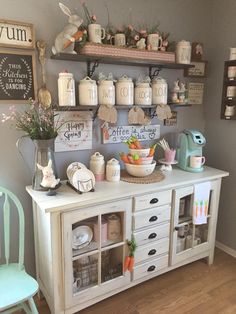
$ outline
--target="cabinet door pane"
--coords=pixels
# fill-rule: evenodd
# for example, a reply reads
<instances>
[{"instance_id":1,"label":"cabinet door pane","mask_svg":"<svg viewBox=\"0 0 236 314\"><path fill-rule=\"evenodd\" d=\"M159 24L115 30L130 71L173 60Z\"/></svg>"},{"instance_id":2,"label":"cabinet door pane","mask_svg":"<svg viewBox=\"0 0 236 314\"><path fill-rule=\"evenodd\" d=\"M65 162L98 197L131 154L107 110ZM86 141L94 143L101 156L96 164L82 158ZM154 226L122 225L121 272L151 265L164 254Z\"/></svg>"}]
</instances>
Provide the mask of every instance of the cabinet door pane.
<instances>
[{"instance_id":1,"label":"cabinet door pane","mask_svg":"<svg viewBox=\"0 0 236 314\"><path fill-rule=\"evenodd\" d=\"M103 215L102 216L101 238L101 246L104 247L112 245L117 243L122 242L125 240L124 219L124 212L116 212L112 213L111 211L111 213Z\"/></svg>"},{"instance_id":2,"label":"cabinet door pane","mask_svg":"<svg viewBox=\"0 0 236 314\"><path fill-rule=\"evenodd\" d=\"M101 253L101 282L103 283L123 275L123 270L124 250L124 246L120 246L115 248L106 250Z\"/></svg>"},{"instance_id":3,"label":"cabinet door pane","mask_svg":"<svg viewBox=\"0 0 236 314\"><path fill-rule=\"evenodd\" d=\"M75 257L82 254L95 250L97 250L99 246L99 228L98 217L92 217L72 224L72 256Z\"/></svg>"},{"instance_id":4,"label":"cabinet door pane","mask_svg":"<svg viewBox=\"0 0 236 314\"><path fill-rule=\"evenodd\" d=\"M92 287L98 285L98 254L93 254L93 255L82 257L74 261L73 262L73 294L75 294Z\"/></svg>"}]
</instances>

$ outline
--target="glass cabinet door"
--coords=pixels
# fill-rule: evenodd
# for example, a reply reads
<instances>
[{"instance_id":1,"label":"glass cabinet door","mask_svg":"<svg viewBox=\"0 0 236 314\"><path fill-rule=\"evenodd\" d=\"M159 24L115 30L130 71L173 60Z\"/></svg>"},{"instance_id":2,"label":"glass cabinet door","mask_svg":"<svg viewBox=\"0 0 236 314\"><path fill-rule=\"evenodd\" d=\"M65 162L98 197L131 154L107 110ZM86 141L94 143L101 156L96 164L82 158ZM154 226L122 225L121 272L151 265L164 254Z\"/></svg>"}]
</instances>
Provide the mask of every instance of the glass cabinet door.
<instances>
[{"instance_id":1,"label":"glass cabinet door","mask_svg":"<svg viewBox=\"0 0 236 314\"><path fill-rule=\"evenodd\" d=\"M171 244L172 249L171 252L171 263L172 265L192 257L193 255L198 254L205 251L209 249L209 228L211 221L211 191L210 194L209 206L207 216L207 224L197 225L193 224L193 211L196 206L194 208L194 186L189 186L191 187L181 188L174 190L174 196L172 212L172 220L174 228L172 235ZM204 204L200 203L196 210L202 211L206 210L205 209Z\"/></svg>"},{"instance_id":2,"label":"glass cabinet door","mask_svg":"<svg viewBox=\"0 0 236 314\"><path fill-rule=\"evenodd\" d=\"M125 200L116 202L112 204L106 204L72 211L63 214L63 244L64 266L65 296L65 303L67 308L87 301L91 299L91 295L95 297L110 291L112 289L130 283L130 274L123 272L126 247L126 242L131 236L131 200Z\"/></svg>"}]
</instances>

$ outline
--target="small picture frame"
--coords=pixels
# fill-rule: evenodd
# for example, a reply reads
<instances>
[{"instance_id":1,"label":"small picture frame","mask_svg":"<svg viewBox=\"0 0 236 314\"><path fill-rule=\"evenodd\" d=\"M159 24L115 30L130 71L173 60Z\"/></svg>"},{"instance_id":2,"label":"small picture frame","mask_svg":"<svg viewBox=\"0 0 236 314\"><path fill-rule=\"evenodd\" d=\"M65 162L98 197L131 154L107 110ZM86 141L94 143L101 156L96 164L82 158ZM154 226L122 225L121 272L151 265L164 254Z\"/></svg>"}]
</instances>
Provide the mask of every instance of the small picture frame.
<instances>
[{"instance_id":1,"label":"small picture frame","mask_svg":"<svg viewBox=\"0 0 236 314\"><path fill-rule=\"evenodd\" d=\"M188 85L188 104L197 105L199 105L203 103L204 87L204 83L189 82Z\"/></svg>"},{"instance_id":2,"label":"small picture frame","mask_svg":"<svg viewBox=\"0 0 236 314\"><path fill-rule=\"evenodd\" d=\"M202 78L207 76L206 75L207 61L191 61L191 65L195 66L184 70L184 76L187 77L193 77L198 78L198 77Z\"/></svg>"}]
</instances>

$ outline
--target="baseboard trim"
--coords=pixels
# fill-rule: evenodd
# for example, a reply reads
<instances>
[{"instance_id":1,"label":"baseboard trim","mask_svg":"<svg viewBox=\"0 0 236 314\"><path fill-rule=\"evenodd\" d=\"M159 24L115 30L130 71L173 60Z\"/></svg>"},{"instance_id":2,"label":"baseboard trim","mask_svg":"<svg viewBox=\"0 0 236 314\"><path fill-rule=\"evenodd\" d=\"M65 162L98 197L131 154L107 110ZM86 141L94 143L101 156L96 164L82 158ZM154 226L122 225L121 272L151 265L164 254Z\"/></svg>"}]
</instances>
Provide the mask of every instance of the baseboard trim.
<instances>
[{"instance_id":1,"label":"baseboard trim","mask_svg":"<svg viewBox=\"0 0 236 314\"><path fill-rule=\"evenodd\" d=\"M220 242L216 241L216 247L220 249L226 253L234 257L235 259L236 257L236 250L233 249L225 245Z\"/></svg>"}]
</instances>

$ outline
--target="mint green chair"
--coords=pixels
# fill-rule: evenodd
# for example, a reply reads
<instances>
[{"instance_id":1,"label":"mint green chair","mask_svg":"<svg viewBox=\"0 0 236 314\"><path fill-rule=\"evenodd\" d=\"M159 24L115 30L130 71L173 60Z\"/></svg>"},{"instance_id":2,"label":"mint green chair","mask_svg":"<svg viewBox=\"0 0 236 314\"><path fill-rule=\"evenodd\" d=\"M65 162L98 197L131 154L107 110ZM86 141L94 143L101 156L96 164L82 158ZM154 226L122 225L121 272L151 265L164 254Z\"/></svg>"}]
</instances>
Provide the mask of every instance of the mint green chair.
<instances>
[{"instance_id":1,"label":"mint green chair","mask_svg":"<svg viewBox=\"0 0 236 314\"><path fill-rule=\"evenodd\" d=\"M24 268L24 231L25 225L23 208L18 198L10 191L4 188L0 187L0 206L3 207L4 237L5 259L5 264L0 265L0 314L7 314L12 313L17 310L22 309L28 314L39 314L34 302L33 297L38 292L38 283L30 276L26 272ZM18 263L10 263L10 210L17 210L19 218L19 252ZM3 228L0 225L0 230Z\"/></svg>"}]
</instances>

